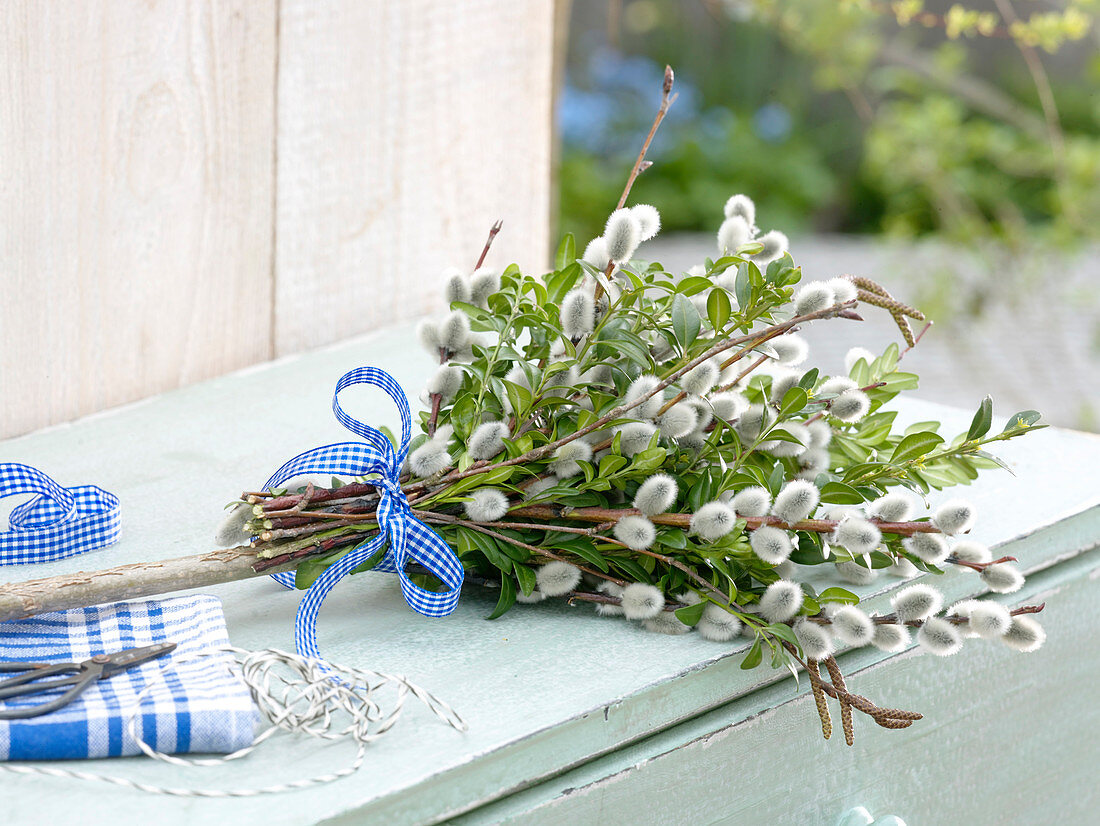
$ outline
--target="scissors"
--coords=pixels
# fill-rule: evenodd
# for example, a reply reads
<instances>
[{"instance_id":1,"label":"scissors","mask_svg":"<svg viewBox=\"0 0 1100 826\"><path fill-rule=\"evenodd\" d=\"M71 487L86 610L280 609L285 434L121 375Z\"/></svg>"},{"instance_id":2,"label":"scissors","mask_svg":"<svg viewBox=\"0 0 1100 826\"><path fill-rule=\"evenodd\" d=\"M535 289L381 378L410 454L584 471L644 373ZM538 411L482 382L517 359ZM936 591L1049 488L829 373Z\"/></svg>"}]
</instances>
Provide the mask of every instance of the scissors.
<instances>
[{"instance_id":1,"label":"scissors","mask_svg":"<svg viewBox=\"0 0 1100 826\"><path fill-rule=\"evenodd\" d=\"M79 663L56 663L0 662L0 673L25 672L17 676L0 681L0 702L9 698L42 694L61 688L70 687L59 698L32 706L13 708L0 708L0 720L31 718L52 712L70 703L92 684L169 653L176 648L176 643L168 642L124 650L113 654L101 654Z\"/></svg>"}]
</instances>

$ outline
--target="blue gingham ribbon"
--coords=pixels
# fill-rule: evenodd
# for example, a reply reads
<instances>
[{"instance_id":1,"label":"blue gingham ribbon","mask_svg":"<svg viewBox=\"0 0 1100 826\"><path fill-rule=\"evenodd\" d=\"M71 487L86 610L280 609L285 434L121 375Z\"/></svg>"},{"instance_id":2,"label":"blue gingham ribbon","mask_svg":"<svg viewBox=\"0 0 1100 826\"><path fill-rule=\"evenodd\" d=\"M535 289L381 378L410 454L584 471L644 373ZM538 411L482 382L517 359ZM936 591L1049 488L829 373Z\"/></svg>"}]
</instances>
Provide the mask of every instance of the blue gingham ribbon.
<instances>
[{"instance_id":1,"label":"blue gingham ribbon","mask_svg":"<svg viewBox=\"0 0 1100 826\"><path fill-rule=\"evenodd\" d=\"M395 380L385 371L370 367L361 367L344 375L336 385L332 406L336 418L349 430L363 438L364 442L343 442L315 448L288 460L267 482L264 487L271 490L290 478L305 474L320 473L341 476L369 476L366 481L377 489L380 499L377 511L379 530L377 535L357 546L325 570L305 593L296 614L296 648L302 656L320 658L316 642L316 618L322 602L338 581L385 548L385 555L372 570L398 573L404 598L415 611L430 617L445 616L453 611L457 603L463 579L463 569L453 550L432 530L414 516L398 481L401 468L407 454L411 437L411 414L406 396ZM368 385L382 388L396 404L401 417L401 442L396 451L385 435L348 415L338 403L341 390L354 385ZM443 592L431 592L413 583L404 570L410 557L432 572L448 589ZM284 586L293 588L294 574L272 575Z\"/></svg>"},{"instance_id":2,"label":"blue gingham ribbon","mask_svg":"<svg viewBox=\"0 0 1100 826\"><path fill-rule=\"evenodd\" d=\"M27 493L38 494L34 498L15 507L9 515L9 530L0 532L0 565L39 563L52 561L76 555L112 544L120 535L120 502L114 495L96 486L62 487L48 476L35 468L21 463L0 463L0 498Z\"/></svg>"}]
</instances>

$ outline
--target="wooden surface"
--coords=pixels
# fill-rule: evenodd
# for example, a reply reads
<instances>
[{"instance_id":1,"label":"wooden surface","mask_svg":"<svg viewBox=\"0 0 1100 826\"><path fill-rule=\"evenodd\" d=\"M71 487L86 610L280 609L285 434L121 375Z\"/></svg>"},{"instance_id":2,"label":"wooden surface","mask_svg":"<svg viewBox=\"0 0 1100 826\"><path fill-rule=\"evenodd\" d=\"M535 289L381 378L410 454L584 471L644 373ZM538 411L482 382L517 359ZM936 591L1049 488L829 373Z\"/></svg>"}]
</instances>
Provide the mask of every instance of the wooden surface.
<instances>
[{"instance_id":1,"label":"wooden surface","mask_svg":"<svg viewBox=\"0 0 1100 826\"><path fill-rule=\"evenodd\" d=\"M551 62L553 45L553 0L465 0L461 2L366 0L283 0L280 26L276 318L277 354L293 352L441 308L439 275L447 265L472 269L494 220L505 221L487 264L500 268L514 261L526 268L544 267L548 259Z\"/></svg>"},{"instance_id":2,"label":"wooden surface","mask_svg":"<svg viewBox=\"0 0 1100 826\"><path fill-rule=\"evenodd\" d=\"M460 735L413 706L390 734L370 747L363 771L331 786L268 798L222 801L155 798L110 787L46 778L0 781L0 809L11 822L63 822L75 809L88 826L128 823L350 824L492 823L829 823L854 804L905 818L910 825L1024 822L1090 822L1078 814L1095 810L1096 714L1095 605L1100 598L1100 506L1094 486L1084 485L1100 462L1100 438L1051 429L998 449L1017 474L991 473L962 494L975 503L980 518L972 536L1018 556L1029 585L1009 603L1048 600L1042 619L1052 639L1035 655L1018 655L976 640L951 660L863 651L841 655L854 687L879 702L919 710L927 717L906 732L884 732L859 718L855 748L821 740L806 685L765 668L745 672L738 667L748 640L723 645L698 638L653 635L623 621L558 604L520 606L498 621L486 622L495 597L472 589L449 618L429 620L410 611L391 575L367 574L341 582L320 612L321 650L336 662L404 674L452 704L471 725ZM332 388L342 372L368 362L392 372L414 399L432 366L406 325L315 353L215 379L63 428L0 442L0 455L40 466L65 484L96 483L121 496L124 538L111 548L51 564L0 569L0 576L13 581L205 551L224 503L300 450L348 437L329 412ZM254 755L218 770L176 769L137 759L63 765L174 785L247 787L339 768L352 758L350 746L319 746L289 736L276 738ZM231 640L247 648L291 647L297 595L265 579L209 588L223 599ZM349 388L345 408L360 419L393 427L398 419L381 392ZM944 418L951 433L966 427L971 412L914 402L900 406L904 421ZM956 572L936 582L950 602L978 593L978 579ZM859 592L881 612L898 580L885 579Z\"/></svg>"},{"instance_id":3,"label":"wooden surface","mask_svg":"<svg viewBox=\"0 0 1100 826\"><path fill-rule=\"evenodd\" d=\"M23 432L214 375L269 357L271 350L272 213L274 156L275 15L270 4L251 2L49 2L10 0L0 5L0 361L0 435Z\"/></svg>"},{"instance_id":4,"label":"wooden surface","mask_svg":"<svg viewBox=\"0 0 1100 826\"><path fill-rule=\"evenodd\" d=\"M506 221L490 263L541 267L547 260L553 0L472 0L457 4L344 0L204 0L49 2L10 0L0 5L0 398L0 437L26 432L301 349L328 343L441 306L435 287L444 265L472 266L493 220Z\"/></svg>"}]
</instances>

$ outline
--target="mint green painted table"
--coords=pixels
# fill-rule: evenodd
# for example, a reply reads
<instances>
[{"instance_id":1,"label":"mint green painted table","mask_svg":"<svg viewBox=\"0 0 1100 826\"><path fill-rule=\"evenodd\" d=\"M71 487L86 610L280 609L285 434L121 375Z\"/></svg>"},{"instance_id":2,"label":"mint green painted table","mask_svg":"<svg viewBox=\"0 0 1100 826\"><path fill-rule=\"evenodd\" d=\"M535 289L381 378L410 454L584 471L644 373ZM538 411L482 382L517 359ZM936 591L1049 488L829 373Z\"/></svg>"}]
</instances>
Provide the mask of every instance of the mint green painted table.
<instances>
[{"instance_id":1,"label":"mint green painted table","mask_svg":"<svg viewBox=\"0 0 1100 826\"><path fill-rule=\"evenodd\" d=\"M994 472L964 494L980 507L975 537L1019 557L1029 583L1010 603L1046 601L1047 645L1029 656L976 640L949 662L908 653L850 652L840 658L853 690L879 702L922 711L926 718L903 733L882 730L858 718L856 747L823 741L806 685L767 669L740 671L742 645L660 636L563 605L520 606L498 622L483 621L495 599L471 589L450 618L428 620L407 609L392 577L362 575L343 581L321 610L320 647L333 661L405 674L450 702L471 724L468 734L456 733L413 705L390 735L370 747L364 770L334 785L272 797L222 801L162 798L90 783L0 775L0 822L110 824L262 823L268 825L387 823L831 824L859 805L881 820L892 814L910 824L1099 823L1100 659L1100 438L1046 429L1003 449L1017 476ZM388 369L415 396L431 366L414 346L411 328L401 326L318 353L294 357L0 444L0 459L34 463L64 484L96 483L118 494L124 503L124 538L114 547L48 566L0 568L0 578L14 581L207 550L223 504L301 449L347 437L328 411L334 381L347 369L368 363ZM214 770L169 768L141 758L66 765L171 785L250 787L341 768L354 753L350 745L321 745L287 736L277 738L248 759ZM292 648L296 595L263 578L206 589L223 598L231 639L239 646ZM345 407L367 422L395 425L396 417L380 394L350 389ZM969 413L912 402L901 411L908 421L943 417L951 431L965 427ZM942 581L949 601L976 593L977 578L955 575ZM872 609L885 607L893 580L866 590Z\"/></svg>"}]
</instances>

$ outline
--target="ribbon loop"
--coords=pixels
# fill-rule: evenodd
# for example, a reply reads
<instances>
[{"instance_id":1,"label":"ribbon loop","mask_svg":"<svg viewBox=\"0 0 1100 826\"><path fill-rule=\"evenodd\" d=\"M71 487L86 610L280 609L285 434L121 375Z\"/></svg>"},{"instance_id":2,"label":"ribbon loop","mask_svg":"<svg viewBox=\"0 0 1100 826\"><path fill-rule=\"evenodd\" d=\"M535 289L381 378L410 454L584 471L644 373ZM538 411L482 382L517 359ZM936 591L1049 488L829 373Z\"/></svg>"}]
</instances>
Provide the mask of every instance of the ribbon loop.
<instances>
[{"instance_id":1,"label":"ribbon loop","mask_svg":"<svg viewBox=\"0 0 1100 826\"><path fill-rule=\"evenodd\" d=\"M119 500L112 494L96 486L62 487L51 478L35 468L21 463L0 463L0 498L27 493L37 494L34 498L13 508L9 516L9 530L0 532L0 565L51 562L113 544L121 533Z\"/></svg>"},{"instance_id":2,"label":"ribbon loop","mask_svg":"<svg viewBox=\"0 0 1100 826\"><path fill-rule=\"evenodd\" d=\"M457 604L463 579L463 569L453 550L432 530L414 516L399 483L399 476L411 441L411 414L407 398L393 377L378 368L361 367L344 375L336 385L332 405L335 416L348 430L363 438L365 442L343 442L315 448L294 457L283 465L264 486L270 489L295 476L316 473L363 477L380 493L377 513L379 529L377 534L354 548L326 569L307 590L299 606L296 619L296 645L300 655L320 658L316 642L316 617L325 598L340 579L378 554L385 554L372 570L397 573L404 598L414 610L427 616L443 616L452 612ZM384 434L348 415L339 403L339 392L352 385L367 385L382 388L398 408L402 423L400 444L395 448ZM413 583L405 570L410 557L435 575L447 589L441 592L430 591ZM287 587L294 587L294 574L279 574L272 577Z\"/></svg>"}]
</instances>

